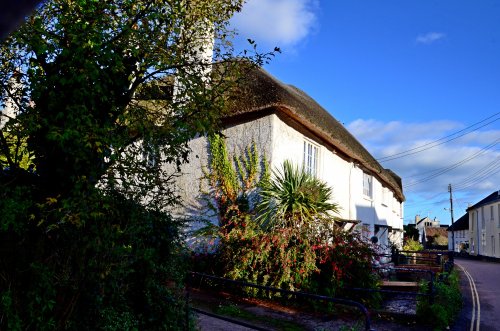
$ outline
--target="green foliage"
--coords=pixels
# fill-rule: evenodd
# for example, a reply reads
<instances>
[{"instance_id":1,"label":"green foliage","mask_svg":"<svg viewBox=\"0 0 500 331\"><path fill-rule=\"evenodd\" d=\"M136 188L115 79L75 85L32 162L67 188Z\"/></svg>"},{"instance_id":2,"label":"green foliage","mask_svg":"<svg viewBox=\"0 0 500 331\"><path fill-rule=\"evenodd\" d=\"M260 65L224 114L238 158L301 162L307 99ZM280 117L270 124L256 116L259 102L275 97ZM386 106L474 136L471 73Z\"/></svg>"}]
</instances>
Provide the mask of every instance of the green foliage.
<instances>
[{"instance_id":1,"label":"green foliage","mask_svg":"<svg viewBox=\"0 0 500 331\"><path fill-rule=\"evenodd\" d=\"M304 170L292 165L291 161L285 161L282 170L276 170L273 172L274 176L265 187L261 191L262 200L256 209L259 215L256 219L264 229L271 230L275 228L284 228L291 227L300 228L306 231L316 231L315 229L321 221L325 220L331 223L333 214L337 213L339 209L338 205L331 202L332 196L332 190L326 184Z\"/></svg>"},{"instance_id":2,"label":"green foliage","mask_svg":"<svg viewBox=\"0 0 500 331\"><path fill-rule=\"evenodd\" d=\"M416 240L410 238L406 240L403 246L403 250L406 251L422 251L424 248L421 243Z\"/></svg>"},{"instance_id":3,"label":"green foliage","mask_svg":"<svg viewBox=\"0 0 500 331\"><path fill-rule=\"evenodd\" d=\"M428 298L424 298L419 301L417 307L417 315L422 322L427 324L433 326L435 330L446 330L459 313L463 303L460 291L458 271L454 270L449 274L443 274L445 281L435 283L435 297L434 302L431 303ZM426 283L420 291L429 291Z\"/></svg>"},{"instance_id":4,"label":"green foliage","mask_svg":"<svg viewBox=\"0 0 500 331\"><path fill-rule=\"evenodd\" d=\"M338 206L331 202L331 190L326 184L294 167L288 161L284 165L283 172L274 172L275 178L270 179L266 168L258 168L259 165L266 164L265 159L260 161L255 145L245 151L243 157L234 157L235 163L231 162L222 137L211 137L211 157L210 168L205 174L209 187L207 198L214 201L221 222L215 233L219 240L216 254L195 256L198 268L204 260L208 271L233 279L291 290L300 290L329 295L337 294L342 287L376 287L376 280L371 271L372 249L356 234L342 231L335 223L335 219L332 214L338 210ZM259 190L260 199L248 203L249 192ZM272 293L267 294L253 289L246 292L253 295L280 296Z\"/></svg>"},{"instance_id":5,"label":"green foliage","mask_svg":"<svg viewBox=\"0 0 500 331\"><path fill-rule=\"evenodd\" d=\"M309 278L317 270L316 263L316 256L309 241L302 239L296 230L289 228L279 229L272 233L264 232L242 223L235 226L231 231L221 238L221 247L220 258L223 266L224 276L232 279L246 281L269 286L294 290L306 288Z\"/></svg>"},{"instance_id":6,"label":"green foliage","mask_svg":"<svg viewBox=\"0 0 500 331\"><path fill-rule=\"evenodd\" d=\"M254 142L245 148L243 155L230 157L228 153L224 137L219 134L215 134L208 137L209 143L210 161L207 169L204 170L204 177L202 181L202 187L205 182L208 186L208 191L204 192L205 203L209 208L218 218L221 229L228 230L227 226L236 218L251 213L258 200L256 192L257 188L263 186L268 180L269 176L268 163L264 155L260 157Z\"/></svg>"},{"instance_id":7,"label":"green foliage","mask_svg":"<svg viewBox=\"0 0 500 331\"><path fill-rule=\"evenodd\" d=\"M374 254L372 247L362 239L360 234L355 232L346 232L339 228L332 228L325 236L331 239L322 241L318 240L317 244L312 246L317 258L317 264L320 271L313 277L314 281L313 286L314 292L334 296L346 296L354 298L357 294L344 292L343 287L372 288L376 288L378 279L372 268L372 261ZM360 300L371 300L371 297L365 297L361 296Z\"/></svg>"},{"instance_id":8,"label":"green foliage","mask_svg":"<svg viewBox=\"0 0 500 331\"><path fill-rule=\"evenodd\" d=\"M417 241L419 237L419 231L415 226L415 224L409 224L403 226L404 230L404 239L405 241L411 239Z\"/></svg>"},{"instance_id":9,"label":"green foliage","mask_svg":"<svg viewBox=\"0 0 500 331\"><path fill-rule=\"evenodd\" d=\"M352 297L352 293L341 291L347 287L356 287L375 288L378 280L372 270L373 249L356 233L345 232L335 227L328 231L324 230L316 238L305 237L303 232L292 227L277 228L272 231L263 231L248 217L235 221L231 230L224 232L220 239L220 247L217 257L220 267L215 271L222 272L223 277L291 290L298 290L333 296L345 296ZM374 297L360 295L359 299L371 304L375 304ZM253 290L249 293L256 295L259 291ZM276 296L270 292L269 296Z\"/></svg>"},{"instance_id":10,"label":"green foliage","mask_svg":"<svg viewBox=\"0 0 500 331\"><path fill-rule=\"evenodd\" d=\"M99 196L100 202L94 201L100 210L99 216L80 215L80 225L67 224L49 229L48 239L45 231L30 228L29 235L23 234L7 237L8 232L2 232L0 246L3 262L10 268L1 270L2 286L12 289L2 297L2 323L21 325L22 330L29 325L38 330L71 329L135 329L145 329L181 326L184 320L183 296L180 288L183 282L182 248L177 226L166 214L149 211L118 196ZM166 280L178 284L171 288L164 287Z\"/></svg>"},{"instance_id":11,"label":"green foliage","mask_svg":"<svg viewBox=\"0 0 500 331\"><path fill-rule=\"evenodd\" d=\"M245 67L264 63L272 54L245 57L240 61L229 61L234 57L227 20L242 6L242 0L174 1L80 1L52 0L43 2L23 26L0 43L0 108L8 106L14 115L0 131L0 329L47 330L182 329L185 315L181 287L184 275L182 223L172 218L168 211L179 202L172 182L183 163L187 162L189 153L188 141L196 136L215 133L220 118L233 96L233 89ZM214 66L199 57L208 47L207 34L214 37L214 59L221 64Z\"/></svg>"}]
</instances>

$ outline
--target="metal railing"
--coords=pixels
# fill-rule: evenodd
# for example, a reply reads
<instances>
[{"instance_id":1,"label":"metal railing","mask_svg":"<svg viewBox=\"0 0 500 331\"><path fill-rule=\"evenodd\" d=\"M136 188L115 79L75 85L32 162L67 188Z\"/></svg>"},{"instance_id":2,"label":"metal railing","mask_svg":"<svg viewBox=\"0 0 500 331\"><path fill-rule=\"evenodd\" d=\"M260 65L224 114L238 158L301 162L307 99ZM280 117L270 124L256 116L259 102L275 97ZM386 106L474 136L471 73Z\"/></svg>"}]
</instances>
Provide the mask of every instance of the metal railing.
<instances>
[{"instance_id":1,"label":"metal railing","mask_svg":"<svg viewBox=\"0 0 500 331\"><path fill-rule=\"evenodd\" d=\"M362 303L347 299L336 298L308 293L307 292L293 291L251 283L233 280L210 275L196 272L190 272L188 277L186 295L187 302L189 303L189 290L192 284L193 278L197 277L201 280L205 279L220 283L229 284L239 287L253 288L276 293L315 300L354 307L360 311L364 316L365 331L374 331L371 328L371 320L369 311ZM194 309L196 311L203 314L209 314L213 317L219 318L220 315L213 314ZM230 320L233 323L240 324L238 321ZM189 315L189 311L186 316L188 324ZM221 319L229 320L227 318L221 316Z\"/></svg>"},{"instance_id":2,"label":"metal railing","mask_svg":"<svg viewBox=\"0 0 500 331\"><path fill-rule=\"evenodd\" d=\"M453 253L448 251L410 251L396 250L390 255L392 262L396 265L406 265L404 264L419 265L433 267L440 267L442 272L447 262L453 262Z\"/></svg>"}]
</instances>

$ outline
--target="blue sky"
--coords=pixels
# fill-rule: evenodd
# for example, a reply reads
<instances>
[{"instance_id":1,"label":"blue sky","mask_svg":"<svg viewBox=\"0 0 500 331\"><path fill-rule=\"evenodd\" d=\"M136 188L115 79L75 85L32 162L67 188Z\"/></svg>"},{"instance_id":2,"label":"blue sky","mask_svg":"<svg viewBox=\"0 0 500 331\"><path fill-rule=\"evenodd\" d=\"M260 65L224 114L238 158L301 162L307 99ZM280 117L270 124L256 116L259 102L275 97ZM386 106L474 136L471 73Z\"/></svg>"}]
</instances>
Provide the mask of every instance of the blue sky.
<instances>
[{"instance_id":1,"label":"blue sky","mask_svg":"<svg viewBox=\"0 0 500 331\"><path fill-rule=\"evenodd\" d=\"M413 219L416 214L438 218L444 224L450 223L448 183L454 188L454 212L455 220L464 214L468 203L473 204L500 187L500 1L438 0L248 0L241 12L233 18L233 24L242 39L253 38L263 51L278 46L283 50L266 69L280 80L303 89L349 129L377 159L411 150L410 154L400 154L398 158L381 162L384 167L390 168L402 177L406 194L405 223Z\"/></svg>"}]
</instances>

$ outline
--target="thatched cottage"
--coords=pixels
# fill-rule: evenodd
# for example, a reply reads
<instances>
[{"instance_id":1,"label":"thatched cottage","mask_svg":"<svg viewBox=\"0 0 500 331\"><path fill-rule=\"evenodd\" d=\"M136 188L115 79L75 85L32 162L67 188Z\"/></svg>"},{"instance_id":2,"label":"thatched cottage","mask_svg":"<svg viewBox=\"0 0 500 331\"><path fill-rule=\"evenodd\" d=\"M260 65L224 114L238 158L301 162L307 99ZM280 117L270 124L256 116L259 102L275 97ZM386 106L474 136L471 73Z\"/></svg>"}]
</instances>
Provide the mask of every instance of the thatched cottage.
<instances>
[{"instance_id":1,"label":"thatched cottage","mask_svg":"<svg viewBox=\"0 0 500 331\"><path fill-rule=\"evenodd\" d=\"M306 169L333 187L335 202L341 206L339 218L344 221L346 227L353 226L368 238L377 236L379 244L387 245L391 242L401 245L403 236L403 203L405 199L402 189L401 179L393 172L382 167L345 127L309 96L299 89L281 82L261 68L253 68L245 76L237 102L233 104L229 113L223 120L223 133L227 138L228 149L230 153L241 151L254 140L259 151L265 153L272 169L279 167L286 159ZM178 182L181 194L188 205L197 205L201 208L198 212L203 213L199 200L199 179L202 175L202 167L206 166L208 158L208 145L206 137L200 137L189 142L193 152L191 162L183 168L183 175ZM188 209L185 213L197 213L196 209Z\"/></svg>"}]
</instances>

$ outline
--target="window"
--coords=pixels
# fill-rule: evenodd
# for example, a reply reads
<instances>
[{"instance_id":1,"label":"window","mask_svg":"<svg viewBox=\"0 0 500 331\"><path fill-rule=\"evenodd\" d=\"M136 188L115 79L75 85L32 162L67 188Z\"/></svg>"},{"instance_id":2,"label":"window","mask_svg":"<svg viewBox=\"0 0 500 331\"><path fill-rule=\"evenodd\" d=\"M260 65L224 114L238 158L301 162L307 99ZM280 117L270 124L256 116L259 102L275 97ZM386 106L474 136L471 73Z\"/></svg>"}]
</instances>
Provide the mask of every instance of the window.
<instances>
[{"instance_id":1,"label":"window","mask_svg":"<svg viewBox=\"0 0 500 331\"><path fill-rule=\"evenodd\" d=\"M474 231L475 218L475 214L473 211L471 214L472 218L471 223L471 230Z\"/></svg>"},{"instance_id":2,"label":"window","mask_svg":"<svg viewBox=\"0 0 500 331\"><path fill-rule=\"evenodd\" d=\"M492 204L490 207L490 220L493 221L494 219L494 207Z\"/></svg>"},{"instance_id":3,"label":"window","mask_svg":"<svg viewBox=\"0 0 500 331\"><path fill-rule=\"evenodd\" d=\"M481 214L482 218L481 216L482 223L480 224L482 224L482 228L484 231L485 227L485 218L484 211L484 207L485 206L481 207Z\"/></svg>"},{"instance_id":4,"label":"window","mask_svg":"<svg viewBox=\"0 0 500 331\"><path fill-rule=\"evenodd\" d=\"M363 194L368 197L371 198L372 198L372 193L373 181L372 176L365 173L363 173Z\"/></svg>"},{"instance_id":5,"label":"window","mask_svg":"<svg viewBox=\"0 0 500 331\"><path fill-rule=\"evenodd\" d=\"M307 141L304 141L304 155L303 166L305 171L310 174L314 176L317 176L318 168L318 163L319 147Z\"/></svg>"},{"instance_id":6,"label":"window","mask_svg":"<svg viewBox=\"0 0 500 331\"><path fill-rule=\"evenodd\" d=\"M495 255L495 237L493 236L491 236L491 246L492 244L491 251L492 255Z\"/></svg>"},{"instance_id":7,"label":"window","mask_svg":"<svg viewBox=\"0 0 500 331\"><path fill-rule=\"evenodd\" d=\"M146 167L151 168L155 168L158 163L159 156L159 152L156 146L149 142L144 142L143 147L143 161L145 161L145 163Z\"/></svg>"},{"instance_id":8,"label":"window","mask_svg":"<svg viewBox=\"0 0 500 331\"><path fill-rule=\"evenodd\" d=\"M500 204L498 204L497 218L498 220L498 227L500 227Z\"/></svg>"}]
</instances>

